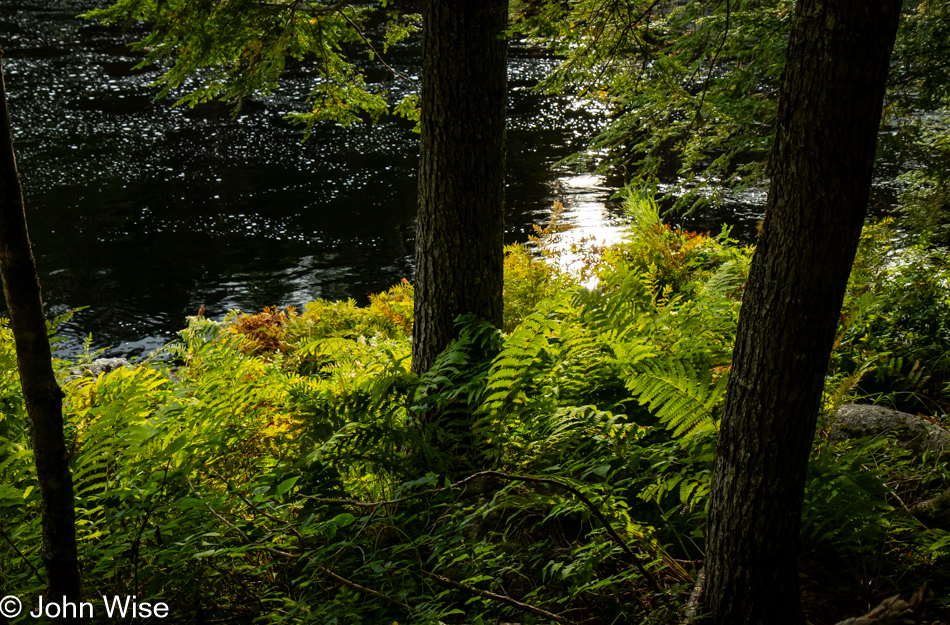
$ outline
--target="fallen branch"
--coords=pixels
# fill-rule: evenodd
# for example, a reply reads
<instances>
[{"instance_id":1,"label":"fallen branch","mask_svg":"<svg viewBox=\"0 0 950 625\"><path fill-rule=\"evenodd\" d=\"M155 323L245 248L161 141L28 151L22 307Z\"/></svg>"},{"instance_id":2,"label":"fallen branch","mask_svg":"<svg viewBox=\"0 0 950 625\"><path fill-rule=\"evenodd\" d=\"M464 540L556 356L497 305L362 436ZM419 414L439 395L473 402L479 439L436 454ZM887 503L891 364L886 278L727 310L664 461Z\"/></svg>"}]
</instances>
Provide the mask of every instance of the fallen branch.
<instances>
[{"instance_id":1,"label":"fallen branch","mask_svg":"<svg viewBox=\"0 0 950 625\"><path fill-rule=\"evenodd\" d=\"M433 579L438 582L451 587L516 608L518 610L553 620L564 625L574 625L574 622L538 607L520 602L507 596L486 591L464 584L459 583L434 573L421 569L421 573Z\"/></svg>"},{"instance_id":2,"label":"fallen branch","mask_svg":"<svg viewBox=\"0 0 950 625\"><path fill-rule=\"evenodd\" d=\"M452 485L454 488L466 482L481 476L489 476L511 481L518 481L530 483L553 485L568 491L580 500L600 521L615 544L619 546L647 580L653 590L662 597L665 603L669 604L669 600L661 588L657 580L645 567L636 554L631 550L629 546L618 534L601 510L590 501L581 491L567 483L551 478L543 478L528 476L511 475L496 471L482 471Z\"/></svg>"},{"instance_id":3,"label":"fallen branch","mask_svg":"<svg viewBox=\"0 0 950 625\"><path fill-rule=\"evenodd\" d=\"M399 606L411 612L416 612L411 607L406 604L379 592L363 586L345 578L322 566L314 560L310 560L312 564L327 576L357 591L374 596L388 602Z\"/></svg>"},{"instance_id":4,"label":"fallen branch","mask_svg":"<svg viewBox=\"0 0 950 625\"><path fill-rule=\"evenodd\" d=\"M298 494L298 496L320 503L331 505L348 505L365 508L372 508L399 503L416 498L442 492L447 489L443 487L409 495L401 498L374 502L364 502L353 499L341 499L323 498L302 494Z\"/></svg>"},{"instance_id":5,"label":"fallen branch","mask_svg":"<svg viewBox=\"0 0 950 625\"><path fill-rule=\"evenodd\" d=\"M613 542L620 547L637 568L650 585L654 592L660 595L665 603L669 604L669 600L661 588L656 578L645 567L639 558L619 535L601 510L596 506L579 490L571 485L556 479L514 475L489 470L476 473L452 484L449 488L454 490L463 486L469 482L482 477L493 477L504 480L549 485L555 486L568 491L582 502L601 522ZM447 487L441 487L401 498L378 502L363 502L352 499L327 499L301 495L308 499L323 503L334 505L349 505L367 508L373 508L384 505L399 503L413 498L436 494L445 491Z\"/></svg>"},{"instance_id":6,"label":"fallen branch","mask_svg":"<svg viewBox=\"0 0 950 625\"><path fill-rule=\"evenodd\" d=\"M408 605L379 592L361 585L341 576L333 571L317 563L314 558L309 561L326 576L357 591L374 596L388 602L399 606L411 612L415 611ZM284 525L289 532L303 542L303 537L291 524L275 517L257 507L246 497L234 488L230 490L235 494L252 510L277 523ZM289 553L258 543L250 543L254 546L284 557L293 558L300 558L302 554ZM246 535L238 528L228 522L213 510L207 502L203 502L212 512L217 517L230 527L236 530L246 539ZM219 474L215 469L210 472L230 488L228 480Z\"/></svg>"},{"instance_id":7,"label":"fallen branch","mask_svg":"<svg viewBox=\"0 0 950 625\"><path fill-rule=\"evenodd\" d=\"M696 577L696 581L688 599L685 611L685 625L692 625L700 615L703 607L703 601L705 593L706 576L704 567L698 573Z\"/></svg>"},{"instance_id":8,"label":"fallen branch","mask_svg":"<svg viewBox=\"0 0 950 625\"><path fill-rule=\"evenodd\" d=\"M909 600L905 601L898 595L886 599L864 616L846 619L835 625L916 625L923 609L931 599L933 593L929 592L926 583L914 592Z\"/></svg>"},{"instance_id":9,"label":"fallen branch","mask_svg":"<svg viewBox=\"0 0 950 625\"><path fill-rule=\"evenodd\" d=\"M244 532L238 527L231 523L215 510L208 502L201 498L191 482L190 478L186 474L185 478L191 490L191 494L195 496L198 500L202 502L207 509L220 521L239 534L245 543L252 544L252 542Z\"/></svg>"},{"instance_id":10,"label":"fallen branch","mask_svg":"<svg viewBox=\"0 0 950 625\"><path fill-rule=\"evenodd\" d=\"M12 540L3 530L2 526L0 526L0 534L10 545L29 567L33 572L39 581L40 581L47 586L47 582L39 572L20 550Z\"/></svg>"}]
</instances>

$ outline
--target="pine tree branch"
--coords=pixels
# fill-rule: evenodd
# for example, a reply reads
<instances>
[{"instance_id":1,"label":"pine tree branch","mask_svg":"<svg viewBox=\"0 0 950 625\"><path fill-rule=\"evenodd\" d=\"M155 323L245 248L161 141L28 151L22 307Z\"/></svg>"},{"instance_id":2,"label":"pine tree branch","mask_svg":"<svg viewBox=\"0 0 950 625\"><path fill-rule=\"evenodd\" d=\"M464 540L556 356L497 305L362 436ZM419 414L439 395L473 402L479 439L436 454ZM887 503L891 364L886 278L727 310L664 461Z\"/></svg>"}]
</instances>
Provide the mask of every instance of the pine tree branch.
<instances>
[{"instance_id":1,"label":"pine tree branch","mask_svg":"<svg viewBox=\"0 0 950 625\"><path fill-rule=\"evenodd\" d=\"M293 11L300 11L312 14L329 14L341 10L347 4L347 0L340 0L330 5L325 5L317 6L308 4L304 6L300 6L300 0L296 0L287 4L283 3L267 2L260 2L259 6L273 7L274 8L289 9Z\"/></svg>"}]
</instances>

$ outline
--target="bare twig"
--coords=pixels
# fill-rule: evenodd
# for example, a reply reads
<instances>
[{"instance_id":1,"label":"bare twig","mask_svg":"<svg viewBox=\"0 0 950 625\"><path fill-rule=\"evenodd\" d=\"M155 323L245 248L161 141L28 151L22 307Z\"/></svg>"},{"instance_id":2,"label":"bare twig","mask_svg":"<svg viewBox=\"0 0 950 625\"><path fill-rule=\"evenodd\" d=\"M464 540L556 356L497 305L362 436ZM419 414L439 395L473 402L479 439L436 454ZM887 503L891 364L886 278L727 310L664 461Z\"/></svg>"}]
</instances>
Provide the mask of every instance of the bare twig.
<instances>
[{"instance_id":1,"label":"bare twig","mask_svg":"<svg viewBox=\"0 0 950 625\"><path fill-rule=\"evenodd\" d=\"M169 460L165 468L161 488L159 492L159 497L153 500L151 505L145 515L138 533L135 540L132 545L134 563L133 587L137 595L138 589L139 550L143 533L154 510L158 503L158 501L164 494L168 471L171 460Z\"/></svg>"},{"instance_id":2,"label":"bare twig","mask_svg":"<svg viewBox=\"0 0 950 625\"><path fill-rule=\"evenodd\" d=\"M290 532L299 539L304 540L295 528L287 522L279 519L260 509L235 489L231 490L254 511L277 523L284 525ZM253 543L253 545L267 551L284 557L299 558L301 554L296 554L283 551L268 546L261 543ZM210 472L220 479L226 486L230 488L229 482L214 469Z\"/></svg>"},{"instance_id":3,"label":"bare twig","mask_svg":"<svg viewBox=\"0 0 950 625\"><path fill-rule=\"evenodd\" d=\"M411 612L415 612L411 607L404 603L379 592L363 586L345 578L324 567L312 560L311 561L315 567L329 577L357 591L374 596L388 602L399 606Z\"/></svg>"},{"instance_id":4,"label":"bare twig","mask_svg":"<svg viewBox=\"0 0 950 625\"><path fill-rule=\"evenodd\" d=\"M245 496L235 489L233 492L252 510L258 513L272 521L286 526L294 535L300 538L300 534L286 521L277 518L256 506L248 499ZM212 470L215 475L218 475L216 471Z\"/></svg>"},{"instance_id":5,"label":"bare twig","mask_svg":"<svg viewBox=\"0 0 950 625\"><path fill-rule=\"evenodd\" d=\"M895 490L891 488L890 495L894 497L898 501L902 507L908 514L911 518L915 520L925 530L929 529L926 524L918 518L911 509L905 503L900 496L898 496Z\"/></svg>"},{"instance_id":6,"label":"bare twig","mask_svg":"<svg viewBox=\"0 0 950 625\"><path fill-rule=\"evenodd\" d=\"M459 583L452 580L420 568L421 573L445 585L482 597L506 604L519 610L525 612L553 620L564 625L574 625L574 622L556 614L547 611L541 608L520 602L507 596L486 591L464 584Z\"/></svg>"},{"instance_id":7,"label":"bare twig","mask_svg":"<svg viewBox=\"0 0 950 625\"><path fill-rule=\"evenodd\" d=\"M24 554L20 550L12 540L3 530L2 524L0 527L0 534L11 546L29 567L34 573L37 578L45 585L47 585L46 581L43 577Z\"/></svg>"},{"instance_id":8,"label":"bare twig","mask_svg":"<svg viewBox=\"0 0 950 625\"><path fill-rule=\"evenodd\" d=\"M216 518L240 535L245 542L251 544L252 542L242 530L227 520L210 506L205 500L200 497L191 482L190 478L186 475L185 477L192 492Z\"/></svg>"},{"instance_id":9,"label":"bare twig","mask_svg":"<svg viewBox=\"0 0 950 625\"><path fill-rule=\"evenodd\" d=\"M204 500L199 497L198 498L215 517L227 526L239 534L247 545L254 547L282 557L293 558L299 558L301 554L297 554L284 551L256 542L250 540L248 536L238 527L230 522L224 517L216 511ZM197 492L192 493L197 496Z\"/></svg>"},{"instance_id":10,"label":"bare twig","mask_svg":"<svg viewBox=\"0 0 950 625\"><path fill-rule=\"evenodd\" d=\"M696 115L691 123L688 131L692 129L696 122L700 118L702 109L708 89L710 79L719 56L727 40L730 27L730 0L725 0L726 5L725 24L722 40L710 62L709 70L706 77L696 113Z\"/></svg>"},{"instance_id":11,"label":"bare twig","mask_svg":"<svg viewBox=\"0 0 950 625\"><path fill-rule=\"evenodd\" d=\"M615 44L608 53L602 67L592 80L588 81L588 87L584 88L578 96L583 97L596 87L596 84L612 65L618 51L624 44L629 33L635 29L643 20L648 19L661 0L655 0L643 10L639 17L626 23L618 36ZM570 68L577 59L586 57L590 53L597 42L598 37L592 38L585 51L578 55L574 56L563 64L562 70ZM637 40L635 31L632 36ZM608 18L604 18L605 23Z\"/></svg>"},{"instance_id":12,"label":"bare twig","mask_svg":"<svg viewBox=\"0 0 950 625\"><path fill-rule=\"evenodd\" d=\"M530 483L553 485L568 491L580 500L600 521L615 544L619 546L647 580L653 590L661 596L665 602L669 603L668 599L661 589L657 580L644 566L637 555L633 553L629 546L618 534L601 510L596 506L581 492L573 486L555 479L526 476L511 475L496 471L484 471L475 474L453 485L453 488L480 476L489 476L511 481L518 481Z\"/></svg>"},{"instance_id":13,"label":"bare twig","mask_svg":"<svg viewBox=\"0 0 950 625\"><path fill-rule=\"evenodd\" d=\"M662 597L665 602L670 603L655 577L645 567L638 557L618 534L601 510L596 506L580 491L574 487L564 482L550 478L512 475L496 471L482 471L469 476L451 485L451 489L456 489L480 477L495 477L503 480L552 485L568 491L582 502L601 522L613 542L621 548L649 583L652 589ZM435 494L448 490L443 487L415 494L402 498L379 502L363 502L351 499L324 499L302 495L306 498L327 504L351 505L359 507L373 508L384 505L402 502L412 498Z\"/></svg>"},{"instance_id":14,"label":"bare twig","mask_svg":"<svg viewBox=\"0 0 950 625\"><path fill-rule=\"evenodd\" d=\"M368 39L364 36L362 31L345 13L341 7L338 11L341 16L345 19L374 54L379 61L381 63L395 75L411 83L415 82L412 78L394 68L385 61L383 57L374 47Z\"/></svg>"},{"instance_id":15,"label":"bare twig","mask_svg":"<svg viewBox=\"0 0 950 625\"><path fill-rule=\"evenodd\" d=\"M287 552L264 545L260 543L254 543L251 545L269 552L283 557L295 559L301 557L301 554Z\"/></svg>"},{"instance_id":16,"label":"bare twig","mask_svg":"<svg viewBox=\"0 0 950 625\"><path fill-rule=\"evenodd\" d=\"M406 604L377 591L363 586L344 577L317 563L314 558L309 561L325 575L357 591L371 595L401 607L411 612L415 610ZM247 498L235 489L231 490L254 511L269 519L286 527L290 533L302 541L302 535L289 523L277 518L256 506ZM299 558L302 554L295 554L279 550L258 544L256 546L285 557ZM227 480L212 468L211 473L227 485Z\"/></svg>"},{"instance_id":17,"label":"bare twig","mask_svg":"<svg viewBox=\"0 0 950 625\"><path fill-rule=\"evenodd\" d=\"M343 499L321 498L303 494L299 494L299 496L320 503L332 505L349 505L364 508L376 508L387 505L399 503L416 498L445 491L447 489L443 487L409 495L405 497L395 499L376 502L364 502L353 499Z\"/></svg>"}]
</instances>

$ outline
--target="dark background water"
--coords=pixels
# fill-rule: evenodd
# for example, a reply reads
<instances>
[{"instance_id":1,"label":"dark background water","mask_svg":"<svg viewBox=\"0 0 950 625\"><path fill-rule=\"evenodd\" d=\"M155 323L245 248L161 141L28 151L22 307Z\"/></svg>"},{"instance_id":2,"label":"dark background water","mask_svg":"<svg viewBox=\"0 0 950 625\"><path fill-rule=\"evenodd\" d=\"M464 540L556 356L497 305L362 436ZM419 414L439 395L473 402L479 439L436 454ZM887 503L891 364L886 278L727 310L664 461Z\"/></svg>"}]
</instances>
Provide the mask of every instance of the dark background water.
<instances>
[{"instance_id":1,"label":"dark background water","mask_svg":"<svg viewBox=\"0 0 950 625\"><path fill-rule=\"evenodd\" d=\"M124 45L143 34L76 19L92 2L0 0L0 35L17 150L32 236L48 313L55 314L86 305L65 328L69 350L76 350L85 334L92 333L93 345L117 354L143 353L166 342L202 304L213 317L232 309L256 310L266 305L300 305L315 298L364 298L412 275L418 141L410 123L396 119L350 127L319 125L305 143L300 128L286 123L282 114L301 106L313 77L303 70L288 73L276 94L250 102L235 120L227 107L210 105L191 110L154 100L157 69L133 71L140 60ZM523 241L532 224L545 219L553 198L578 199L606 226L612 213L604 204L612 190L593 178L578 187L568 173L551 171L551 164L579 149L602 122L602 115L564 98L542 97L529 90L557 61L514 54L510 66L509 179L506 238ZM409 74L418 73L418 49L410 45L395 49L391 59Z\"/></svg>"},{"instance_id":2,"label":"dark background water","mask_svg":"<svg viewBox=\"0 0 950 625\"><path fill-rule=\"evenodd\" d=\"M155 102L157 69L133 70L140 61L125 45L144 36L141 27L122 29L77 19L76 15L97 5L95 0L0 0L0 34L14 133L32 237L48 314L85 306L64 328L66 353L75 353L86 334L110 354L137 355L165 344L203 304L212 318L236 308L251 312L267 305L299 305L316 298L353 298L364 304L367 296L412 275L418 137L405 120L391 119L345 128L323 124L303 143L301 129L284 121L283 114L302 107L314 76L301 68L285 75L276 94L250 101L236 119L220 104L190 109L173 107L170 99ZM619 209L608 201L616 188L597 177L552 168L553 163L581 149L606 120L603 112L571 98L542 96L530 90L558 61L513 48L509 68L510 88L506 241L524 241L533 224L547 220L554 199L565 202L567 219L601 240L617 237ZM736 198L689 221L691 228L718 230L721 223L732 223L739 238L751 238L765 198L762 193ZM419 73L419 47L412 43L394 48L388 60L407 75ZM392 78L380 67L368 67L381 80Z\"/></svg>"}]
</instances>

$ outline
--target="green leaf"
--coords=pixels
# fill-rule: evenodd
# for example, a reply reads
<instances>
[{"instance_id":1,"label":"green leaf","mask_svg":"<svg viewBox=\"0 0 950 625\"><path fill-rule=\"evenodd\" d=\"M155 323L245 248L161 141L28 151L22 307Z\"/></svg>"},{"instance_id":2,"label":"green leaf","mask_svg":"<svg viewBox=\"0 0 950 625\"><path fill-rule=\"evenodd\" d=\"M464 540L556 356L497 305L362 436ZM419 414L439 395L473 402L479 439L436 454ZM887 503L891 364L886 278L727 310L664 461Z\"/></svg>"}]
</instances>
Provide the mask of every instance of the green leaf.
<instances>
[{"instance_id":1,"label":"green leaf","mask_svg":"<svg viewBox=\"0 0 950 625\"><path fill-rule=\"evenodd\" d=\"M189 442L190 438L189 434L182 434L166 447L165 451L169 456L173 455L179 451Z\"/></svg>"},{"instance_id":2,"label":"green leaf","mask_svg":"<svg viewBox=\"0 0 950 625\"><path fill-rule=\"evenodd\" d=\"M358 518L354 515L349 513L341 513L333 518L332 523L340 527L346 527L350 525Z\"/></svg>"},{"instance_id":3,"label":"green leaf","mask_svg":"<svg viewBox=\"0 0 950 625\"><path fill-rule=\"evenodd\" d=\"M300 476L296 476L285 480L279 484L276 490L276 493L278 497L283 495L291 489L300 478Z\"/></svg>"}]
</instances>

